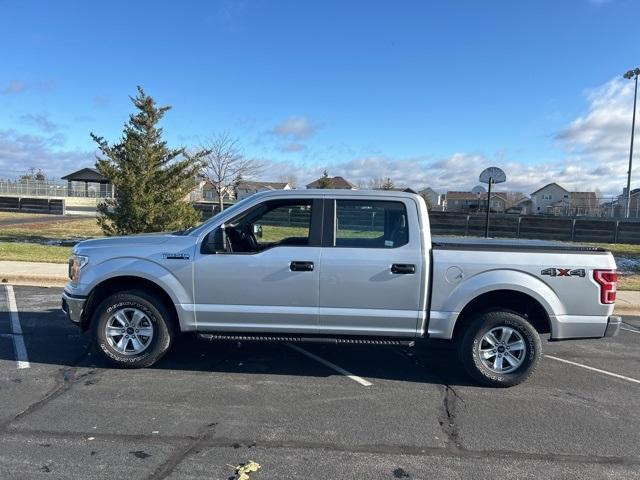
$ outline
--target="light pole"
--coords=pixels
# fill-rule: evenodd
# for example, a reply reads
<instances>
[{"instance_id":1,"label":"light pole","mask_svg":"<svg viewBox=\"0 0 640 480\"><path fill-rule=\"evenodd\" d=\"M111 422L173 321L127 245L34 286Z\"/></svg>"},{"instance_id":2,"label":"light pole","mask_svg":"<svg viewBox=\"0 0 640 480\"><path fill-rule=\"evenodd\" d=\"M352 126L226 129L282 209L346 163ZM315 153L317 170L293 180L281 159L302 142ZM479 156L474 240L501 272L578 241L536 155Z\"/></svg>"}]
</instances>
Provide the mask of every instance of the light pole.
<instances>
[{"instance_id":1,"label":"light pole","mask_svg":"<svg viewBox=\"0 0 640 480\"><path fill-rule=\"evenodd\" d=\"M633 154L634 134L636 111L637 90L638 82L638 77L640 74L640 68L635 68L637 69L627 71L624 75L625 80L635 78L634 102L633 107L632 124L630 146L629 163L627 181L627 195L626 202L625 217L629 218L630 211L631 191L631 182L632 162Z\"/></svg>"}]
</instances>

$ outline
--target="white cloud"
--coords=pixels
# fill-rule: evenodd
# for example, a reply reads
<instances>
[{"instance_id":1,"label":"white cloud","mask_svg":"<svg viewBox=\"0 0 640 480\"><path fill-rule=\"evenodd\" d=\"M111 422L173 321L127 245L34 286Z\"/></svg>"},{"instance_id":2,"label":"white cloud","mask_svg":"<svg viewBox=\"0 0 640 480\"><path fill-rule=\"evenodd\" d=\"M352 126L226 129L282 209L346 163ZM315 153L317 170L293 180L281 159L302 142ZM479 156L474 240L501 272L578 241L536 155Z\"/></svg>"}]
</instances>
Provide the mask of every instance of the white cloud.
<instances>
[{"instance_id":1,"label":"white cloud","mask_svg":"<svg viewBox=\"0 0 640 480\"><path fill-rule=\"evenodd\" d=\"M355 183L367 184L371 178L390 177L396 185L417 188L429 186L441 192L449 190L468 190L478 183L478 174L487 166L498 166L507 172L507 182L499 187L528 194L549 183L556 182L571 190L599 190L603 196L615 196L621 193L626 181L631 118L633 99L633 83L616 79L588 92L586 113L577 118L555 136L556 145L565 153L565 158L560 161L538 163L534 165L526 164L501 152L493 157L480 153L459 152L445 158L436 159L428 155L411 158L400 158L378 154L358 157L347 161L322 163L310 152L307 158L315 160L300 164L286 163L286 169L296 174L302 185L321 175L325 167L331 175L340 175ZM640 169L632 182L632 187L640 186ZM297 123L286 123L290 128ZM279 171L283 164L277 161ZM640 157L635 163L640 166ZM640 143L636 143L639 153Z\"/></svg>"},{"instance_id":2,"label":"white cloud","mask_svg":"<svg viewBox=\"0 0 640 480\"><path fill-rule=\"evenodd\" d=\"M295 140L300 140L307 139L314 135L317 130L317 127L305 117L292 116L274 127L269 133L286 139Z\"/></svg>"},{"instance_id":3,"label":"white cloud","mask_svg":"<svg viewBox=\"0 0 640 480\"><path fill-rule=\"evenodd\" d=\"M285 153L291 153L304 151L307 147L305 145L300 143L292 142L293 143L289 143L282 145L279 150Z\"/></svg>"},{"instance_id":4,"label":"white cloud","mask_svg":"<svg viewBox=\"0 0 640 480\"><path fill-rule=\"evenodd\" d=\"M46 112L41 114L29 114L21 115L20 119L23 123L33 125L37 127L41 130L48 133L54 132L59 130L59 125L51 120Z\"/></svg>"},{"instance_id":5,"label":"white cloud","mask_svg":"<svg viewBox=\"0 0 640 480\"><path fill-rule=\"evenodd\" d=\"M73 171L84 167L91 166L95 163L94 153L75 150L65 150L61 148L64 144L64 137L60 134L46 136L25 134L12 129L7 130L0 130L0 178L14 178L24 173L30 168L42 169L49 178L58 179L62 176Z\"/></svg>"}]
</instances>

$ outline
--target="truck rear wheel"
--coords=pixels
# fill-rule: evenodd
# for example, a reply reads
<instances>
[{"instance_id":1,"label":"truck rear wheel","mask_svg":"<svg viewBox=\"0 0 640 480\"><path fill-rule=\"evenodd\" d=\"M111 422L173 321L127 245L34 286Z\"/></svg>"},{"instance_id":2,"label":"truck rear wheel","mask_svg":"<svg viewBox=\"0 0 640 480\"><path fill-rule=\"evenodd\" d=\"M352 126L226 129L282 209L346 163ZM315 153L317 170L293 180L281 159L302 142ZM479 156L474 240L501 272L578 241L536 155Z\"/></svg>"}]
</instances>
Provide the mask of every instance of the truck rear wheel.
<instances>
[{"instance_id":1,"label":"truck rear wheel","mask_svg":"<svg viewBox=\"0 0 640 480\"><path fill-rule=\"evenodd\" d=\"M137 368L150 366L157 362L169 349L175 337L175 329L171 317L164 304L145 292L133 290L113 294L106 298L95 310L92 325L92 332L96 351L109 362L117 366L127 368Z\"/></svg>"},{"instance_id":2,"label":"truck rear wheel","mask_svg":"<svg viewBox=\"0 0 640 480\"><path fill-rule=\"evenodd\" d=\"M508 387L516 385L528 379L534 372L539 362L542 352L540 339L538 333L526 319L516 313L505 311L489 311L478 315L471 321L458 346L460 359L466 371L480 384L492 387Z\"/></svg>"}]
</instances>

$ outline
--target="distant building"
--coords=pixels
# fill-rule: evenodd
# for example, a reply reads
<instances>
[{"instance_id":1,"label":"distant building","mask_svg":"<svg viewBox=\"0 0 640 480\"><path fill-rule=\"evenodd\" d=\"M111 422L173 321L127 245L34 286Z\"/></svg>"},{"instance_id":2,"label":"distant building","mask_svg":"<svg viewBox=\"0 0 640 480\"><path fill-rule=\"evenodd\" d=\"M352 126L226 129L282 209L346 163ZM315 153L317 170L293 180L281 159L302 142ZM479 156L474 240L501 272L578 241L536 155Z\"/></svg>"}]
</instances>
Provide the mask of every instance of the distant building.
<instances>
[{"instance_id":1,"label":"distant building","mask_svg":"<svg viewBox=\"0 0 640 480\"><path fill-rule=\"evenodd\" d=\"M201 187L202 199L208 201L219 201L217 191L214 183L207 179ZM224 190L223 200L235 200L235 193L233 187L225 187Z\"/></svg>"},{"instance_id":2,"label":"distant building","mask_svg":"<svg viewBox=\"0 0 640 480\"><path fill-rule=\"evenodd\" d=\"M550 183L530 194L530 196L532 203L532 213L537 214L548 214L552 205L557 204L563 200L569 200L570 192L556 183Z\"/></svg>"},{"instance_id":3,"label":"distant building","mask_svg":"<svg viewBox=\"0 0 640 480\"><path fill-rule=\"evenodd\" d=\"M507 207L506 212L507 213L523 215L530 215L532 212L532 202L530 198L524 197L515 202L513 205Z\"/></svg>"},{"instance_id":4,"label":"distant building","mask_svg":"<svg viewBox=\"0 0 640 480\"><path fill-rule=\"evenodd\" d=\"M423 197L429 206L432 208L441 206L443 204L444 196L440 194L431 188L427 187L419 192L419 195Z\"/></svg>"},{"instance_id":5,"label":"distant building","mask_svg":"<svg viewBox=\"0 0 640 480\"><path fill-rule=\"evenodd\" d=\"M112 198L114 195L114 189L112 183L95 168L86 167L62 177L62 180L67 180L67 196L98 197L103 198L108 197ZM79 183L84 188L78 188Z\"/></svg>"},{"instance_id":6,"label":"distant building","mask_svg":"<svg viewBox=\"0 0 640 480\"><path fill-rule=\"evenodd\" d=\"M599 201L595 192L570 192L555 182L544 186L531 194L531 212L534 214L541 214L561 216L596 216L600 215Z\"/></svg>"},{"instance_id":7,"label":"distant building","mask_svg":"<svg viewBox=\"0 0 640 480\"><path fill-rule=\"evenodd\" d=\"M334 177L327 177L326 180L322 177L306 185L306 189L311 189L320 188L325 180L329 185L325 188L336 189L356 189L355 185L340 176Z\"/></svg>"},{"instance_id":8,"label":"distant building","mask_svg":"<svg viewBox=\"0 0 640 480\"><path fill-rule=\"evenodd\" d=\"M448 191L445 197L445 205L447 211L456 212L475 212L480 210L480 194L472 192Z\"/></svg>"},{"instance_id":9,"label":"distant building","mask_svg":"<svg viewBox=\"0 0 640 480\"><path fill-rule=\"evenodd\" d=\"M291 188L290 184L285 182L272 182L250 181L245 181L238 185L235 190L235 195L237 200L241 200L261 191L278 190L290 190Z\"/></svg>"},{"instance_id":10,"label":"distant building","mask_svg":"<svg viewBox=\"0 0 640 480\"><path fill-rule=\"evenodd\" d=\"M625 217L627 202L627 190L625 186L622 194L617 197L617 200L610 202L608 211L609 215L607 216ZM640 188L636 188L631 190L629 209L629 217L634 218L640 218Z\"/></svg>"},{"instance_id":11,"label":"distant building","mask_svg":"<svg viewBox=\"0 0 640 480\"><path fill-rule=\"evenodd\" d=\"M446 211L455 212L472 213L486 211L487 192L470 192L448 191L445 198ZM505 213L507 209L507 198L505 192L492 192L490 206L491 211L497 213Z\"/></svg>"}]
</instances>

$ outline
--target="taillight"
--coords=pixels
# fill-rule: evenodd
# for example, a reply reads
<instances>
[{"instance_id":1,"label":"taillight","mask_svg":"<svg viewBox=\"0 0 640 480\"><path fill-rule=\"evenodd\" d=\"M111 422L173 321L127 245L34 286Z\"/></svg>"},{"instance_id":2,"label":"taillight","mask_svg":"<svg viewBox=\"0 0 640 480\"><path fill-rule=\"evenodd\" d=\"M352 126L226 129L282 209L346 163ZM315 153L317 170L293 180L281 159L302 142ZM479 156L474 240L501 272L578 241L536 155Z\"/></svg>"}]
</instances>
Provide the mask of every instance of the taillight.
<instances>
[{"instance_id":1,"label":"taillight","mask_svg":"<svg viewBox=\"0 0 640 480\"><path fill-rule=\"evenodd\" d=\"M617 274L615 270L594 270L594 279L600 286L600 300L602 304L614 304L616 299L616 294Z\"/></svg>"}]
</instances>

